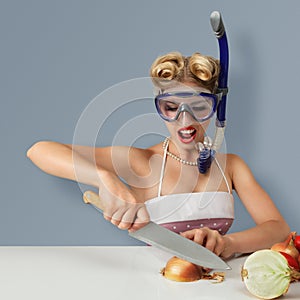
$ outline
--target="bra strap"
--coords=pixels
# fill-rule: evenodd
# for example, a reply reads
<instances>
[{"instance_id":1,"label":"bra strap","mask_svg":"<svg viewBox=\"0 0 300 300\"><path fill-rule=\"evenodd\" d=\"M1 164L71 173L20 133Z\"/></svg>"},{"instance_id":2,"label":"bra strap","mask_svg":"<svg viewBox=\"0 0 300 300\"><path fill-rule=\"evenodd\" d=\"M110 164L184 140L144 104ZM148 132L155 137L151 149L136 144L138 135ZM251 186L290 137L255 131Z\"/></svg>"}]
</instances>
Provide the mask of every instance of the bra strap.
<instances>
[{"instance_id":1,"label":"bra strap","mask_svg":"<svg viewBox=\"0 0 300 300\"><path fill-rule=\"evenodd\" d=\"M159 183L158 192L158 197L162 196L161 195L162 187L162 183L164 175L166 160L168 148L169 142L169 141L168 139L165 149L164 147L163 160L161 170Z\"/></svg>"},{"instance_id":2,"label":"bra strap","mask_svg":"<svg viewBox=\"0 0 300 300\"><path fill-rule=\"evenodd\" d=\"M227 187L229 194L231 193L229 185L226 177L217 159L216 158L215 156L214 160L216 163L223 177Z\"/></svg>"}]
</instances>

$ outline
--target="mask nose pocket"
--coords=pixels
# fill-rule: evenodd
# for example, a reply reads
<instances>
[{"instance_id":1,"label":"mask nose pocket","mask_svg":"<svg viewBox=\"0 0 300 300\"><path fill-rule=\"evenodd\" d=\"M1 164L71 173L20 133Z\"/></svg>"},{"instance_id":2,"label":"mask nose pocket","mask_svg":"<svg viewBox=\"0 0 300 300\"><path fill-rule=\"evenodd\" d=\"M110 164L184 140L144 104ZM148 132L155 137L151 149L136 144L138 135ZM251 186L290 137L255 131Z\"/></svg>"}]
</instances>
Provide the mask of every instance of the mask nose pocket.
<instances>
[{"instance_id":1,"label":"mask nose pocket","mask_svg":"<svg viewBox=\"0 0 300 300\"><path fill-rule=\"evenodd\" d=\"M177 114L177 118L176 118L182 125L186 125L191 123L195 121L196 120L197 122L197 120L193 112L189 106L190 105L185 104L181 104L180 108L179 109Z\"/></svg>"}]
</instances>

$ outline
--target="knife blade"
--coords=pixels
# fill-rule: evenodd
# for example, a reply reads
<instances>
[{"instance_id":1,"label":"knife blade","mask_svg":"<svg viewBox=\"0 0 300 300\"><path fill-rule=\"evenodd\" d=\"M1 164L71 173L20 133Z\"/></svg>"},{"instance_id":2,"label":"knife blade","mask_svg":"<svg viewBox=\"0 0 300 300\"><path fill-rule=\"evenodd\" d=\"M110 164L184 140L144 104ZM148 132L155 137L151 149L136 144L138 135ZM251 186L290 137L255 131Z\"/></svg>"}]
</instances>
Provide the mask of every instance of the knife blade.
<instances>
[{"instance_id":1,"label":"knife blade","mask_svg":"<svg viewBox=\"0 0 300 300\"><path fill-rule=\"evenodd\" d=\"M148 224L137 230L129 233L130 236L139 240L168 252L180 258L201 266L214 269L231 269L229 265L218 256L206 248L198 244L151 221ZM103 211L103 205L99 196L94 191L86 191L83 195L83 199L85 203L90 204L96 209L101 212Z\"/></svg>"}]
</instances>

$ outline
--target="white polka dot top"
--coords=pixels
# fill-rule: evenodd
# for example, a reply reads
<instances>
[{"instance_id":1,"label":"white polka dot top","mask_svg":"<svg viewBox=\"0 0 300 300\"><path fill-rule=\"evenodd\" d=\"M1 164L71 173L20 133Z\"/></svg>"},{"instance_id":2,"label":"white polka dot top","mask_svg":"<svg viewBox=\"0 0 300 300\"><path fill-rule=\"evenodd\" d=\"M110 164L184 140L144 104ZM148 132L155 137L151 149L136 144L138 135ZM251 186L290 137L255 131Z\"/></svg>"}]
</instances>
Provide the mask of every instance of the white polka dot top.
<instances>
[{"instance_id":1,"label":"white polka dot top","mask_svg":"<svg viewBox=\"0 0 300 300\"><path fill-rule=\"evenodd\" d=\"M197 228L206 227L217 230L222 234L224 234L228 231L234 220L234 200L232 195L226 178L218 162L214 159L226 183L229 192L214 191L216 192L205 192L189 193L173 194L161 196L161 190L166 158L166 152L164 155L158 193L157 197L146 201L145 204L149 213L150 217L152 221L178 233Z\"/></svg>"}]
</instances>

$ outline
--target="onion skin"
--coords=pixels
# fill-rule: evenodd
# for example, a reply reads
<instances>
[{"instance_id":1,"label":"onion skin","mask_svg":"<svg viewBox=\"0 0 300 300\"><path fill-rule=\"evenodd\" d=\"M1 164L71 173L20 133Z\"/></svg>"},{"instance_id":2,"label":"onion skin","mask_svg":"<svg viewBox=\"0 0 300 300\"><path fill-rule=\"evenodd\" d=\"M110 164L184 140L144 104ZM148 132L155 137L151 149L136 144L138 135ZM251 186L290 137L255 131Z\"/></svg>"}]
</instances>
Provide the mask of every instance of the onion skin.
<instances>
[{"instance_id":1,"label":"onion skin","mask_svg":"<svg viewBox=\"0 0 300 300\"><path fill-rule=\"evenodd\" d=\"M293 239L294 239L296 232L291 232L288 237L285 241L281 243L277 243L272 246L271 249L272 250L280 252L283 252L288 254L297 260L298 260L299 256L299 252L295 246L294 243Z\"/></svg>"},{"instance_id":2,"label":"onion skin","mask_svg":"<svg viewBox=\"0 0 300 300\"><path fill-rule=\"evenodd\" d=\"M181 282L187 282L196 281L201 279L203 274L202 269L201 267L192 263L174 256L167 262L166 267L161 270L161 274L165 277L170 280Z\"/></svg>"}]
</instances>

